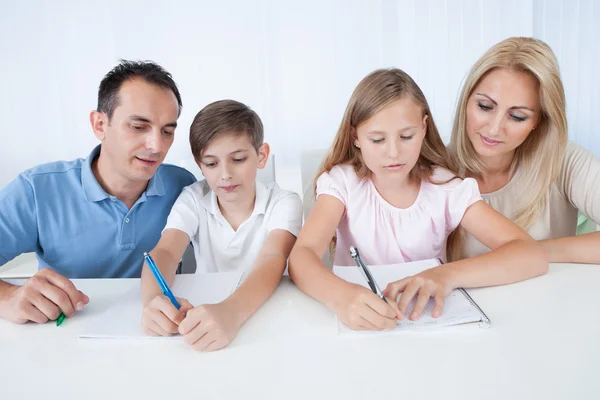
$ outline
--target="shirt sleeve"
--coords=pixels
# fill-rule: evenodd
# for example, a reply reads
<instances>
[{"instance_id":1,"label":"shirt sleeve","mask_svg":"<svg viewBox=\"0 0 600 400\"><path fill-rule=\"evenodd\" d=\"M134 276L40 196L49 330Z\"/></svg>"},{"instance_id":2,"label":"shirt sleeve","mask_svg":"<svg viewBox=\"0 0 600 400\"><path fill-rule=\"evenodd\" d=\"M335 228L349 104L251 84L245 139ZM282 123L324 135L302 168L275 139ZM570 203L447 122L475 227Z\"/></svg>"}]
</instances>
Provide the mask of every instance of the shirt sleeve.
<instances>
[{"instance_id":1,"label":"shirt sleeve","mask_svg":"<svg viewBox=\"0 0 600 400\"><path fill-rule=\"evenodd\" d=\"M267 232L270 232L277 229L285 230L297 237L302 227L302 216L303 212L301 200L297 193L289 192L283 196L273 205L273 209L266 224Z\"/></svg>"},{"instance_id":2,"label":"shirt sleeve","mask_svg":"<svg viewBox=\"0 0 600 400\"><path fill-rule=\"evenodd\" d=\"M446 234L448 235L458 227L466 211L471 205L480 200L482 200L476 179L471 178L466 178L461 182L448 190L447 195L445 216L446 214Z\"/></svg>"},{"instance_id":3,"label":"shirt sleeve","mask_svg":"<svg viewBox=\"0 0 600 400\"><path fill-rule=\"evenodd\" d=\"M347 189L344 183L344 177L340 168L335 167L329 172L325 172L320 175L317 181L316 198L323 193L338 198L346 207L347 203Z\"/></svg>"},{"instance_id":4,"label":"shirt sleeve","mask_svg":"<svg viewBox=\"0 0 600 400\"><path fill-rule=\"evenodd\" d=\"M19 176L0 191L0 264L1 266L20 254L28 252L33 252L37 250L39 241L35 194L30 179L25 173L21 173Z\"/></svg>"},{"instance_id":5,"label":"shirt sleeve","mask_svg":"<svg viewBox=\"0 0 600 400\"><path fill-rule=\"evenodd\" d=\"M177 229L187 234L191 242L194 238L199 228L199 221L198 208L193 192L185 187L175 202L168 217L164 230L169 229Z\"/></svg>"},{"instance_id":6,"label":"shirt sleeve","mask_svg":"<svg viewBox=\"0 0 600 400\"><path fill-rule=\"evenodd\" d=\"M600 224L600 160L580 146L573 143L569 143L567 149L563 166L559 180L559 187L569 202L587 217L597 224Z\"/></svg>"}]
</instances>

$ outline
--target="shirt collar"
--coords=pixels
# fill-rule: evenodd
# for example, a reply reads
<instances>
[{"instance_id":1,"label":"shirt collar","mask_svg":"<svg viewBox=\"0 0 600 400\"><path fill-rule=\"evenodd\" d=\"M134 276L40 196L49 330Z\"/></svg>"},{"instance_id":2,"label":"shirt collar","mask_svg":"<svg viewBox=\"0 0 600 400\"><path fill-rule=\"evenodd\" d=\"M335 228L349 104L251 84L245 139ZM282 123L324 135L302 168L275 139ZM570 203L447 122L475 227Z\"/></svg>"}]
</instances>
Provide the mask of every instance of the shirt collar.
<instances>
[{"instance_id":1,"label":"shirt collar","mask_svg":"<svg viewBox=\"0 0 600 400\"><path fill-rule=\"evenodd\" d=\"M96 158L100 155L101 145L97 145L92 151L86 159L84 160L81 173L82 186L86 197L88 201L97 202L110 197L110 195L101 187L93 173L92 168L92 164ZM160 172L160 165L155 173L149 181L147 188L141 197L150 196L162 196L165 194L164 185Z\"/></svg>"},{"instance_id":2,"label":"shirt collar","mask_svg":"<svg viewBox=\"0 0 600 400\"><path fill-rule=\"evenodd\" d=\"M255 184L256 184L256 196L254 208L251 217L255 215L265 214L267 206L269 199L270 192L268 188L261 182L257 180ZM207 194L203 196L200 202L206 210L210 213L214 215L220 215L221 213L218 204L217 197L215 191L209 190Z\"/></svg>"}]
</instances>

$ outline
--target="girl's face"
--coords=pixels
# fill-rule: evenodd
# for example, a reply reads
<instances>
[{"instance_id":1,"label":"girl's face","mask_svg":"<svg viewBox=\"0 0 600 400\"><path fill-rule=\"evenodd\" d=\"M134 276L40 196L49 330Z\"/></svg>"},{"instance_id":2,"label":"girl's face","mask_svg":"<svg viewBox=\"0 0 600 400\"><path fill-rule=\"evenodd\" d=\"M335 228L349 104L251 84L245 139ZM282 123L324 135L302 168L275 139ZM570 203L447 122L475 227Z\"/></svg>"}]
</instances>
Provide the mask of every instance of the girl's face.
<instances>
[{"instance_id":1,"label":"girl's face","mask_svg":"<svg viewBox=\"0 0 600 400\"><path fill-rule=\"evenodd\" d=\"M466 112L466 126L467 134L476 152L483 157L494 157L508 155L512 155L515 149L525 141L540 119L541 109L538 91L539 84L536 78L528 73L503 69L495 69L484 76L476 86L468 100Z\"/></svg>"},{"instance_id":2,"label":"girl's face","mask_svg":"<svg viewBox=\"0 0 600 400\"><path fill-rule=\"evenodd\" d=\"M405 180L419 158L422 143L426 132L427 116L423 114L423 109L407 96L395 101L358 126L357 125L354 145L360 148L363 160L366 165L373 174L377 181L401 181Z\"/></svg>"}]
</instances>

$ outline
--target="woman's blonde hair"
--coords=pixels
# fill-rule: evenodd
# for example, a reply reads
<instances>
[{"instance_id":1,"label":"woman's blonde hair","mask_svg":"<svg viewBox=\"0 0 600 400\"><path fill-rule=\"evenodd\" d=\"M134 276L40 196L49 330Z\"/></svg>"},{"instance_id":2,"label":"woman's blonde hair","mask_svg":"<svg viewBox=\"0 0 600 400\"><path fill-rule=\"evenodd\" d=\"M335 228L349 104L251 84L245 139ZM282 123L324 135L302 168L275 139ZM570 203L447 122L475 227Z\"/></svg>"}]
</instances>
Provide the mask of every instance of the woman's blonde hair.
<instances>
[{"instance_id":1,"label":"woman's blonde hair","mask_svg":"<svg viewBox=\"0 0 600 400\"><path fill-rule=\"evenodd\" d=\"M379 69L371 73L360 82L351 96L333 143L315 178L315 189L318 178L322 173L330 171L334 166L343 164L352 165L357 175L361 178L370 178L371 172L363 161L360 150L352 145L355 141L356 128L395 101L405 98L409 98L422 109L423 116L427 115L426 132L421 149L420 155L414 168L410 171L409 176L415 179L427 179L432 175L434 165L443 167L454 172L447 150L440 136L424 94L411 77L400 69L392 68L388 69Z\"/></svg>"},{"instance_id":2,"label":"woman's blonde hair","mask_svg":"<svg viewBox=\"0 0 600 400\"><path fill-rule=\"evenodd\" d=\"M483 164L468 137L466 129L466 112L468 100L479 83L487 74L496 69L505 69L529 74L536 78L539 85L538 91L541 105L540 121L524 142L516 149L509 173L511 179L517 175L522 187L527 189L516 215L507 216L525 230L531 226L545 207L547 203L550 185L557 179L562 165L568 137L564 88L560 76L558 62L551 48L544 42L533 38L523 37L511 37L493 46L475 63L467 75L458 100L449 150L461 177L470 176L478 178L482 176ZM458 230L449 239L448 253L449 259L462 257L459 249L463 244Z\"/></svg>"},{"instance_id":3,"label":"woman's blonde hair","mask_svg":"<svg viewBox=\"0 0 600 400\"><path fill-rule=\"evenodd\" d=\"M455 169L447 150L440 136L424 94L419 87L410 76L400 69L393 68L389 69L379 69L371 73L360 82L351 96L333 143L320 168L315 177L314 185L315 193L317 180L322 173L328 172L335 166L344 164L353 166L358 178L368 179L372 175L362 158L361 151L353 145L355 141L356 128L395 101L409 97L415 104L421 108L423 117L427 114L426 131L417 163L409 173L409 178L417 180L428 180L432 175L434 166L439 166L455 173ZM332 258L334 253L336 238L334 237L329 248Z\"/></svg>"}]
</instances>

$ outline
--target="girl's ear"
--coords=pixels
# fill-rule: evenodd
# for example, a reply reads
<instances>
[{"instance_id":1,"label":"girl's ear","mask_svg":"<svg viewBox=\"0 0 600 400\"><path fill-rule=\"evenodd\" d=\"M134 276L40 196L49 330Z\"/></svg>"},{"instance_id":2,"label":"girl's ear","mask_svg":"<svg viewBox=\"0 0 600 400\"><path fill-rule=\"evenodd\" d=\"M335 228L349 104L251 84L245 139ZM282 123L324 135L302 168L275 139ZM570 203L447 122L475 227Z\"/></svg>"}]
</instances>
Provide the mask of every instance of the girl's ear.
<instances>
[{"instance_id":1,"label":"girl's ear","mask_svg":"<svg viewBox=\"0 0 600 400\"><path fill-rule=\"evenodd\" d=\"M423 135L424 137L427 131L427 124L428 114L425 114L423 117L423 122L422 120L423 126Z\"/></svg>"}]
</instances>

